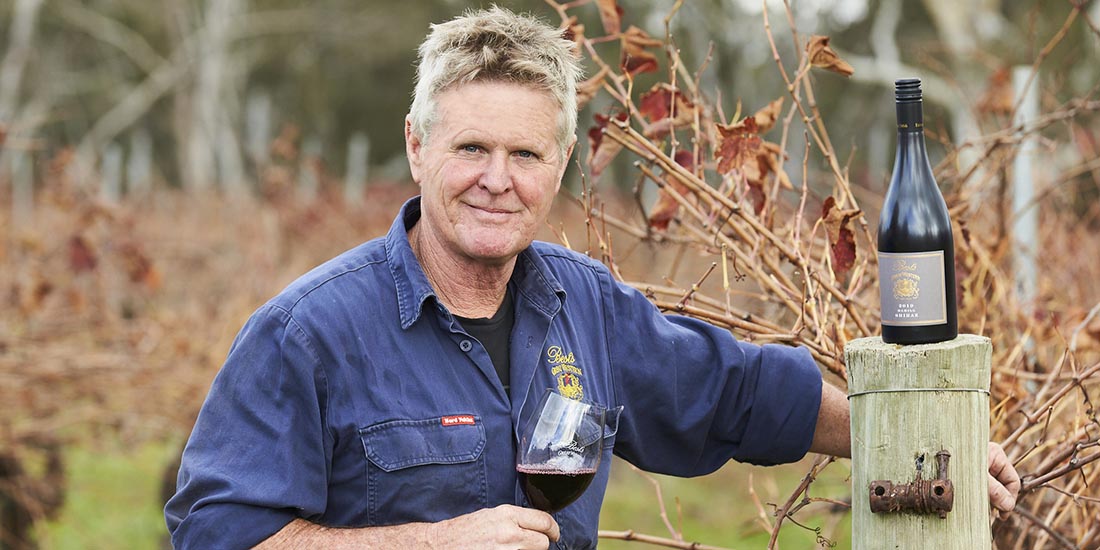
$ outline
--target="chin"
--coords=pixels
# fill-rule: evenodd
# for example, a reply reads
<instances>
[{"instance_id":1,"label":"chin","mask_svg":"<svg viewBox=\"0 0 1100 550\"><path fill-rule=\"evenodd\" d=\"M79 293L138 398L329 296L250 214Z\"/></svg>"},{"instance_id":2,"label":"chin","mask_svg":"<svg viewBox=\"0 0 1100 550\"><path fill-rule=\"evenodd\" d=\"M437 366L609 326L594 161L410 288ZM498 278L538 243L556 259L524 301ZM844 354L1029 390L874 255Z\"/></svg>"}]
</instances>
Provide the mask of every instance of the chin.
<instances>
[{"instance_id":1,"label":"chin","mask_svg":"<svg viewBox=\"0 0 1100 550\"><path fill-rule=\"evenodd\" d=\"M512 240L489 242L484 241L467 243L467 246L463 247L468 256L482 262L489 263L503 263L508 261L515 257L530 244L530 240L525 243Z\"/></svg>"}]
</instances>

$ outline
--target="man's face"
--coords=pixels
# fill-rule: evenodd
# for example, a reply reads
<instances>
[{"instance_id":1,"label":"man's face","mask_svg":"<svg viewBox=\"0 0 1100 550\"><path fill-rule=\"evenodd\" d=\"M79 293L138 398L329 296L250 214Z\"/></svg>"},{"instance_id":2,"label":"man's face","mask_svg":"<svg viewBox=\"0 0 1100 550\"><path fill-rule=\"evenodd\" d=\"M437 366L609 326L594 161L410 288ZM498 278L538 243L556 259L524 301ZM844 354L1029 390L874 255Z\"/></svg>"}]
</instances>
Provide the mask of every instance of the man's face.
<instances>
[{"instance_id":1,"label":"man's face","mask_svg":"<svg viewBox=\"0 0 1100 550\"><path fill-rule=\"evenodd\" d=\"M435 123L426 142L414 135L406 121L406 145L412 176L421 188L422 217L419 223L422 243L435 251L486 264L500 264L509 261L530 244L538 228L545 221L562 177L569 154L562 156L556 140L559 108L548 93L523 85L498 82L475 82L448 89L436 97Z\"/></svg>"}]
</instances>

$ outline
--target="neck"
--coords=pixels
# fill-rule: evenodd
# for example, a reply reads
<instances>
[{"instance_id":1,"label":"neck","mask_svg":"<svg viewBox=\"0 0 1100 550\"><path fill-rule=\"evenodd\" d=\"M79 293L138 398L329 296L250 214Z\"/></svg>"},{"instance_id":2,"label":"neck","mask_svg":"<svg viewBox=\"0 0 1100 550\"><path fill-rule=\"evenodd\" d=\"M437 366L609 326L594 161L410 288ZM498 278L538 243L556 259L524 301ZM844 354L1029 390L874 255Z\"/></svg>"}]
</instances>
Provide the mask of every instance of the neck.
<instances>
[{"instance_id":1,"label":"neck","mask_svg":"<svg viewBox=\"0 0 1100 550\"><path fill-rule=\"evenodd\" d=\"M468 318L493 317L503 301L516 259L512 258L502 264L488 264L451 253L441 246L435 245L425 233L420 230L421 226L419 222L409 232L409 241L414 253L439 300L455 315Z\"/></svg>"}]
</instances>

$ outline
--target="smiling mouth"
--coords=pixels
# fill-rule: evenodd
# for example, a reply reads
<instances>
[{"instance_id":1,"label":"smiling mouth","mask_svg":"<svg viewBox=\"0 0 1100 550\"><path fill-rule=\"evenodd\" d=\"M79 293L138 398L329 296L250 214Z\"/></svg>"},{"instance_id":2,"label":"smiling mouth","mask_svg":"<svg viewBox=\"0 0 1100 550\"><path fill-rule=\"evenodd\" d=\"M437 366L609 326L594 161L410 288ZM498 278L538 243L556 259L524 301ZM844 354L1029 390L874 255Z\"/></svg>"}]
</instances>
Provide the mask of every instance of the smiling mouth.
<instances>
[{"instance_id":1,"label":"smiling mouth","mask_svg":"<svg viewBox=\"0 0 1100 550\"><path fill-rule=\"evenodd\" d=\"M497 208L477 206L478 205L467 205L471 208L488 214L497 215L504 215L511 214L515 213L515 211Z\"/></svg>"}]
</instances>

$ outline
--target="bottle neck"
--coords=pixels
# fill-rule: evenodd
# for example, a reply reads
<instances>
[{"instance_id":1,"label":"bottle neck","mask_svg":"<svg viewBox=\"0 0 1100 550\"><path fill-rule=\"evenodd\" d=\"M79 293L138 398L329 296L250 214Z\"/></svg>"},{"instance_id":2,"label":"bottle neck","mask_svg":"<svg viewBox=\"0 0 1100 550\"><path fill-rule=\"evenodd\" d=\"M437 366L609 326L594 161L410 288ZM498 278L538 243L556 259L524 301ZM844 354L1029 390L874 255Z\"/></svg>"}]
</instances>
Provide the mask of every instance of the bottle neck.
<instances>
[{"instance_id":1,"label":"bottle neck","mask_svg":"<svg viewBox=\"0 0 1100 550\"><path fill-rule=\"evenodd\" d=\"M922 103L919 101L908 101L896 103L897 124L899 133L906 132L918 132L923 134L923 114Z\"/></svg>"},{"instance_id":2,"label":"bottle neck","mask_svg":"<svg viewBox=\"0 0 1100 550\"><path fill-rule=\"evenodd\" d=\"M926 158L925 141L923 127L922 103L918 101L900 102L896 104L898 133L897 140L897 152L900 157L898 161L904 162L904 157L912 156L914 160Z\"/></svg>"}]
</instances>

